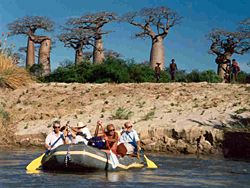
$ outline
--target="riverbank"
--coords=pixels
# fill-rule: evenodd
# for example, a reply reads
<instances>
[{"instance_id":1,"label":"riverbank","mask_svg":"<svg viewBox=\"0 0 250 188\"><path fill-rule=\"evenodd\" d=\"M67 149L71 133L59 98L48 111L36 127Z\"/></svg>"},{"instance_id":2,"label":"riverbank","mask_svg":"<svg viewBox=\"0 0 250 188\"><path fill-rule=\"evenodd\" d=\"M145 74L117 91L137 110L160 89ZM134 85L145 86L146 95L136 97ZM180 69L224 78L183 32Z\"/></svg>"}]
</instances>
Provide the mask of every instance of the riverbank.
<instances>
[{"instance_id":1,"label":"riverbank","mask_svg":"<svg viewBox=\"0 0 250 188\"><path fill-rule=\"evenodd\" d=\"M12 137L6 137L7 131L0 131L1 144L5 145L14 144L27 147L34 146L42 146L46 136L52 129L52 122L59 119L63 125L69 120L73 127L79 120L85 123L93 134L97 120L101 119L105 124L113 123L119 130L126 121L132 121L141 138L145 150L169 153L181 153L194 154L197 150L197 139L200 138L199 151L204 154L221 153L225 130L248 132L250 113L250 85L226 84L213 84L205 83L175 83L157 84L153 83L131 84L82 84L74 83L70 84L62 83L36 84L28 86L30 87L17 89L13 91L7 90L0 90L1 115L3 120L5 129L13 131Z\"/></svg>"}]
</instances>

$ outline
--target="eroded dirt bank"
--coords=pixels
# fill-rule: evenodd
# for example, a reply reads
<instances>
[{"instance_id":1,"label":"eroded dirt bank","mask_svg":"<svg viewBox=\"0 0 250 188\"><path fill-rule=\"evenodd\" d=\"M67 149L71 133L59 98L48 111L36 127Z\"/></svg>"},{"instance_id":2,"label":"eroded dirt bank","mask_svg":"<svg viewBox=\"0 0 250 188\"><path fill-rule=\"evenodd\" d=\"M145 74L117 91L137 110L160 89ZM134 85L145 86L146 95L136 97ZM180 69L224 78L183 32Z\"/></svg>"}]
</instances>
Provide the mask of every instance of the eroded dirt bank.
<instances>
[{"instance_id":1,"label":"eroded dirt bank","mask_svg":"<svg viewBox=\"0 0 250 188\"><path fill-rule=\"evenodd\" d=\"M14 137L5 137L9 131L0 131L2 145L15 144L26 146L36 145L41 146L47 133L52 130L51 123L58 118L64 125L68 119L73 127L78 121L84 122L93 133L97 120L101 119L105 124L112 123L119 129L128 119L134 123L134 127L139 133L145 149L152 151L161 151L171 153L195 153L197 150L197 140L200 136L200 152L205 153L214 153L221 152L224 136L224 130L242 130L247 132L249 128L250 106L250 85L222 84L194 83L178 83L156 84L151 83L135 84L78 84L52 83L48 84L34 84L27 88L18 89L13 91L7 90L0 90L0 95L1 117L5 127L14 132Z\"/></svg>"}]
</instances>

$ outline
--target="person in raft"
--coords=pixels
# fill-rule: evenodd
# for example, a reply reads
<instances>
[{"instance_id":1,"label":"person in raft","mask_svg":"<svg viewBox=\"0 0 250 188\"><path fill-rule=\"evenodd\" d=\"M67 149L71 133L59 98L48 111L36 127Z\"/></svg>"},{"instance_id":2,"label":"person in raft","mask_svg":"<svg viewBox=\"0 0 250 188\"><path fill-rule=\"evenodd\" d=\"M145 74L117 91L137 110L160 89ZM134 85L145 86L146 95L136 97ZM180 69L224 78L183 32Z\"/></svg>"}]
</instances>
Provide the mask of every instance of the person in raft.
<instances>
[{"instance_id":1,"label":"person in raft","mask_svg":"<svg viewBox=\"0 0 250 188\"><path fill-rule=\"evenodd\" d=\"M65 129L62 133L60 130L61 127L60 122L61 121L54 121L53 124L53 131L47 135L46 139L45 140L45 148L48 150L52 150L61 145L66 144L67 144L67 140L65 139L67 136L67 132Z\"/></svg>"},{"instance_id":2,"label":"person in raft","mask_svg":"<svg viewBox=\"0 0 250 188\"><path fill-rule=\"evenodd\" d=\"M140 144L140 140L138 135L136 131L136 130L133 129L133 124L130 122L126 122L124 125L124 130L121 134L120 140L120 143L123 143L126 148L127 152L126 154L132 155L134 154L138 154L141 149Z\"/></svg>"},{"instance_id":3,"label":"person in raft","mask_svg":"<svg viewBox=\"0 0 250 188\"><path fill-rule=\"evenodd\" d=\"M87 145L88 145L88 140L92 138L91 134L89 130L86 126L86 125L83 124L83 122L78 122L76 127L75 127L70 128L74 131L72 131L73 140L72 138L72 143L76 144L79 143L83 143Z\"/></svg>"},{"instance_id":4,"label":"person in raft","mask_svg":"<svg viewBox=\"0 0 250 188\"><path fill-rule=\"evenodd\" d=\"M97 125L95 133L95 136L102 137L105 141L105 147L102 149L109 149L116 153L117 148L117 144L119 140L119 136L115 129L115 126L112 124L108 124L104 130L103 126L103 122L99 120L98 122L97 120ZM102 131L100 134L99 131L100 127L102 130Z\"/></svg>"}]
</instances>

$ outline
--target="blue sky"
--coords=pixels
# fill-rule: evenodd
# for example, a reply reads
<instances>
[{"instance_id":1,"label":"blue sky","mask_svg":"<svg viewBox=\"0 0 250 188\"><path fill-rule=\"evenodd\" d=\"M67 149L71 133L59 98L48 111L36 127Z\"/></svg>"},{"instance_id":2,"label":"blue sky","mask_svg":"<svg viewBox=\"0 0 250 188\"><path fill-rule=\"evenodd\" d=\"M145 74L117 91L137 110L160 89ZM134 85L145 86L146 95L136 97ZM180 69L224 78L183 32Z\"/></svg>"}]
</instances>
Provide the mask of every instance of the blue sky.
<instances>
[{"instance_id":1,"label":"blue sky","mask_svg":"<svg viewBox=\"0 0 250 188\"><path fill-rule=\"evenodd\" d=\"M147 7L151 7L166 6L178 12L183 18L182 23L173 27L164 42L165 46L165 63L166 67L174 57L179 68L189 72L194 69L203 70L211 69L216 71L216 65L214 61L215 56L208 54L210 43L205 36L214 28L223 28L229 30L235 30L240 21L250 16L250 0L155 0L60 0L45 0L41 1L29 0L0 0L0 32L7 32L7 24L19 18L29 15L36 16L47 16L56 23L56 28L54 32L47 35L55 39L59 32L58 26L64 23L68 18L82 15L86 13L94 13L100 11L110 11L115 12L120 15L129 11L135 11ZM133 59L137 62L141 62L149 59L151 44L150 39L143 40L131 38L138 29L133 26L126 23L110 23L103 28L114 31L104 38L104 48L116 51L120 53L124 59ZM53 70L57 65L65 59L69 59L74 60L74 51L69 48L65 48L61 42L56 41L56 45L51 54L51 62ZM246 64L250 62L250 53L242 56L236 55L232 56L239 61L242 70L250 73L250 67ZM25 46L27 42L26 36L15 36L10 38L7 43L14 43L16 47Z\"/></svg>"}]
</instances>

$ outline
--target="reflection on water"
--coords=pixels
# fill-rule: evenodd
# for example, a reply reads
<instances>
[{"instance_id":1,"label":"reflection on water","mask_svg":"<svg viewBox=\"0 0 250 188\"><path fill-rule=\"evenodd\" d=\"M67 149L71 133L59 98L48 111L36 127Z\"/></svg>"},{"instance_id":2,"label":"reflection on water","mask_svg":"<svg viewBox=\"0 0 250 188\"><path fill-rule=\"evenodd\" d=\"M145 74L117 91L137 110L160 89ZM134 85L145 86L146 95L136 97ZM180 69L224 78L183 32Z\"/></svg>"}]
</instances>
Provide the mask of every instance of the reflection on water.
<instances>
[{"instance_id":1,"label":"reflection on water","mask_svg":"<svg viewBox=\"0 0 250 188\"><path fill-rule=\"evenodd\" d=\"M237 161L231 161L218 158L207 158L197 159L191 156L182 156L148 155L150 159L157 163L159 167L158 169L139 169L126 171L112 172L105 172L103 171L83 173L67 173L41 172L37 174L27 174L25 168L28 163L40 155L43 151L18 150L12 151L6 151L0 150L0 187L65 187L108 187L143 187L225 187L250 187L250 163Z\"/></svg>"}]
</instances>

